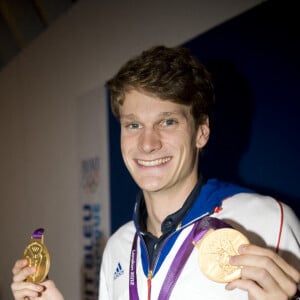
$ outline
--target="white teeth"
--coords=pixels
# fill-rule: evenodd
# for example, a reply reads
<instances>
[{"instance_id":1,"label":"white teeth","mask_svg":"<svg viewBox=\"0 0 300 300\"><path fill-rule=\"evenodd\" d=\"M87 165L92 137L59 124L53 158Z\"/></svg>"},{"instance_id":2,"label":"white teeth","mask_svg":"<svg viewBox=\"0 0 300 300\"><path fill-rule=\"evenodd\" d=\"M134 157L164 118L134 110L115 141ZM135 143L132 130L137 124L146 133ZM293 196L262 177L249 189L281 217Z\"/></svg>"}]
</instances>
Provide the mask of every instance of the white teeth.
<instances>
[{"instance_id":1,"label":"white teeth","mask_svg":"<svg viewBox=\"0 0 300 300\"><path fill-rule=\"evenodd\" d=\"M143 166L157 166L165 163L171 159L170 157L165 157L167 158L156 159L158 160L148 161L140 160L136 161L139 162L137 163Z\"/></svg>"}]
</instances>

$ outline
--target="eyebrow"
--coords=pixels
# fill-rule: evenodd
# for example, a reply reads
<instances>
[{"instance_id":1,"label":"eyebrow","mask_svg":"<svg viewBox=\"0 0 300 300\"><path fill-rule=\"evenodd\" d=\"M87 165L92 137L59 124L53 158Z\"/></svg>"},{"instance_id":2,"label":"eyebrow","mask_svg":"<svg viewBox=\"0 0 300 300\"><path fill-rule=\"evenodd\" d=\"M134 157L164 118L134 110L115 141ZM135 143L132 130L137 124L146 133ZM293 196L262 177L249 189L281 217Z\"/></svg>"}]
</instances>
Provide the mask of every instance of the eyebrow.
<instances>
[{"instance_id":1,"label":"eyebrow","mask_svg":"<svg viewBox=\"0 0 300 300\"><path fill-rule=\"evenodd\" d=\"M176 115L185 117L186 119L187 117L187 116L183 111L179 110L175 110L175 111L166 112L162 112L158 114L158 117L168 117ZM126 114L122 115L121 113L120 118L121 119L125 119L134 120L138 118L133 112L132 114L124 115Z\"/></svg>"}]
</instances>

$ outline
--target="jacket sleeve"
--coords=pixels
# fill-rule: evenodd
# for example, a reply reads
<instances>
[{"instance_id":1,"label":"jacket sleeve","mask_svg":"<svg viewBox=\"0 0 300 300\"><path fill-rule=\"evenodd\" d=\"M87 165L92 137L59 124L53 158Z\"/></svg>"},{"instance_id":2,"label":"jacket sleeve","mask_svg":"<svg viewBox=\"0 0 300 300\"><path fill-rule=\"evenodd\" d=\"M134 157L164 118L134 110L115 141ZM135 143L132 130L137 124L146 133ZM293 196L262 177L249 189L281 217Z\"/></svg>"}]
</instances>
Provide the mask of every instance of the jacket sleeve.
<instances>
[{"instance_id":1,"label":"jacket sleeve","mask_svg":"<svg viewBox=\"0 0 300 300\"><path fill-rule=\"evenodd\" d=\"M102 259L100 273L99 292L99 300L108 299L112 299L112 298L109 293L109 285L108 287L109 280L107 280L107 276L108 276L107 272L109 261L109 254L106 247L103 254Z\"/></svg>"},{"instance_id":2,"label":"jacket sleeve","mask_svg":"<svg viewBox=\"0 0 300 300\"><path fill-rule=\"evenodd\" d=\"M281 203L282 207L282 227L279 233L279 245L279 249L278 253L288 262L300 271L300 224L299 220L294 212L290 207L286 205Z\"/></svg>"}]
</instances>

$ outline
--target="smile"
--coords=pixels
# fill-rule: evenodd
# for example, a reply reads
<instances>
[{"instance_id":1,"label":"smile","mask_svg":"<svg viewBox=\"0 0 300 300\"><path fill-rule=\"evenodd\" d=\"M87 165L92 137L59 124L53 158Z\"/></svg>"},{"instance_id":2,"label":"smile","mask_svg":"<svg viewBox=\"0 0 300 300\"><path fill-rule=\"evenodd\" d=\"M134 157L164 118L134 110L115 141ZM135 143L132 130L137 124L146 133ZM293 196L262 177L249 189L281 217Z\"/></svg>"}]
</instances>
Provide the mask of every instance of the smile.
<instances>
[{"instance_id":1,"label":"smile","mask_svg":"<svg viewBox=\"0 0 300 300\"><path fill-rule=\"evenodd\" d=\"M172 159L170 158L172 157L165 157L167 158L163 158L155 160L150 161L138 160L137 161L138 164L144 166L158 166L164 164Z\"/></svg>"}]
</instances>

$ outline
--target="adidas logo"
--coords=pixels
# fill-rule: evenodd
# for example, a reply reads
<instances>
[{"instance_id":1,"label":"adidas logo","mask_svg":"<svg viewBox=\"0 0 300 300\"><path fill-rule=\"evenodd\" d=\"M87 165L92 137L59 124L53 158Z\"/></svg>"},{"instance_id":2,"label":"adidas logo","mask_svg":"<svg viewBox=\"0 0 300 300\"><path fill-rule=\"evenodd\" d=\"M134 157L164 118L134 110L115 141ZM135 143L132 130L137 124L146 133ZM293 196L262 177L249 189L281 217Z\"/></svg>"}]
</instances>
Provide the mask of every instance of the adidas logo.
<instances>
[{"instance_id":1,"label":"adidas logo","mask_svg":"<svg viewBox=\"0 0 300 300\"><path fill-rule=\"evenodd\" d=\"M114 280L118 278L119 277L124 274L124 271L120 263L118 263L117 267L114 273Z\"/></svg>"}]
</instances>

